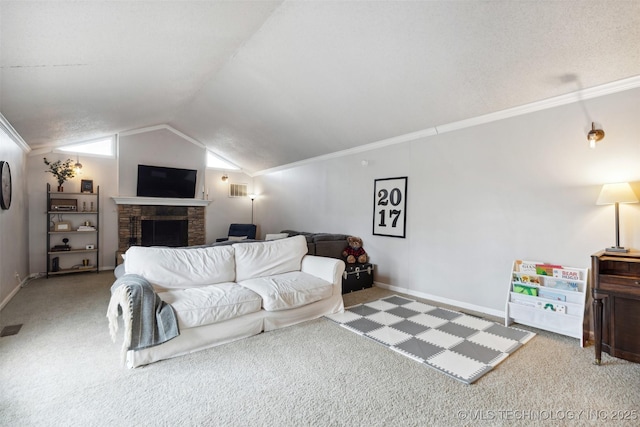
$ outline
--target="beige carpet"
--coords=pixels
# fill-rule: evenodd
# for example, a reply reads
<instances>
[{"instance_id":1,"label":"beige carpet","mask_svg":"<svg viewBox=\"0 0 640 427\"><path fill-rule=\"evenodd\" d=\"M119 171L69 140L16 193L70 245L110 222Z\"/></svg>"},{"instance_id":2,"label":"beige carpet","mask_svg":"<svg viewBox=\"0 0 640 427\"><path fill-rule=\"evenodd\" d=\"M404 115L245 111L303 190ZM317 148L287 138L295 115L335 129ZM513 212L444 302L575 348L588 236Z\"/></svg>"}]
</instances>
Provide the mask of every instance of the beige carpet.
<instances>
[{"instance_id":1,"label":"beige carpet","mask_svg":"<svg viewBox=\"0 0 640 427\"><path fill-rule=\"evenodd\" d=\"M632 417L640 407L640 365L605 356L603 366L593 366L593 347L581 349L577 340L537 330L538 336L470 387L360 337L323 318L131 371L119 365L119 345L110 342L105 314L113 275L108 271L97 275L92 273L33 280L0 312L0 327L21 323L25 324L17 335L0 338L0 425L15 426L42 425L96 426L109 425L262 425L267 426L386 425L537 425L543 424L599 425L617 415ZM373 300L391 293L375 288L345 296L346 306ZM638 425L638 413L634 419L614 425Z\"/></svg>"}]
</instances>

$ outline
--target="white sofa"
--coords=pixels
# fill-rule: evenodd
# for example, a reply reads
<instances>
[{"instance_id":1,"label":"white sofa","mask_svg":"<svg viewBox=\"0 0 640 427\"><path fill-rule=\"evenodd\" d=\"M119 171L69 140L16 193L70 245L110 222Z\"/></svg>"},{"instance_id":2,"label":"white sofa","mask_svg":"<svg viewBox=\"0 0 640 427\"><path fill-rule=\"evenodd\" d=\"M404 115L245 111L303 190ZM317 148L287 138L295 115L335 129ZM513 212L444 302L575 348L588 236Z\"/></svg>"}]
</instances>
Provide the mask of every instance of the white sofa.
<instances>
[{"instance_id":1,"label":"white sofa","mask_svg":"<svg viewBox=\"0 0 640 427\"><path fill-rule=\"evenodd\" d=\"M185 354L294 324L344 310L341 292L341 279L345 266L341 260L307 255L307 244L303 235L280 240L194 248L132 247L125 253L124 274L136 274L145 278L153 287L161 299L172 306L178 320L180 336L157 346L127 352L127 367L134 367Z\"/></svg>"}]
</instances>

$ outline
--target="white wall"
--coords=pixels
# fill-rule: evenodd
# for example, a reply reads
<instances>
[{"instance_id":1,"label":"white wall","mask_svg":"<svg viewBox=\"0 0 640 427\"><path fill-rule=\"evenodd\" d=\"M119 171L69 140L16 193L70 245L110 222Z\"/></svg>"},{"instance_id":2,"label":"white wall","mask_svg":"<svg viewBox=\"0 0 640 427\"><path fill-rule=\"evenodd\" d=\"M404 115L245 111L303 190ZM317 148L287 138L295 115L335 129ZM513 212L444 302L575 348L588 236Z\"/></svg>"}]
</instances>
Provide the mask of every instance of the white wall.
<instances>
[{"instance_id":1,"label":"white wall","mask_svg":"<svg viewBox=\"0 0 640 427\"><path fill-rule=\"evenodd\" d=\"M18 291L20 282L15 276L17 272L22 281L29 275L28 262L28 221L28 205L26 201L25 172L26 152L16 140L19 136L15 135L12 126L0 114L0 160L8 162L11 170L12 180L12 202L9 210L0 210L0 308L4 307L11 297Z\"/></svg>"},{"instance_id":2,"label":"white wall","mask_svg":"<svg viewBox=\"0 0 640 427\"><path fill-rule=\"evenodd\" d=\"M305 231L339 232L363 237L366 249L377 268L376 281L409 293L499 315L504 309L511 264L514 259L549 261L576 267L589 267L591 254L614 243L614 206L595 206L601 184L630 180L640 196L640 88L625 92L490 123L344 157L301 166L256 177L256 218L265 233L287 228ZM407 234L405 239L372 235L373 195L374 178L408 176ZM640 204L621 206L621 242L623 246L640 247ZM589 150L586 138L591 118L604 126L606 137L595 150ZM362 159L368 160L368 167L361 166Z\"/></svg>"}]
</instances>

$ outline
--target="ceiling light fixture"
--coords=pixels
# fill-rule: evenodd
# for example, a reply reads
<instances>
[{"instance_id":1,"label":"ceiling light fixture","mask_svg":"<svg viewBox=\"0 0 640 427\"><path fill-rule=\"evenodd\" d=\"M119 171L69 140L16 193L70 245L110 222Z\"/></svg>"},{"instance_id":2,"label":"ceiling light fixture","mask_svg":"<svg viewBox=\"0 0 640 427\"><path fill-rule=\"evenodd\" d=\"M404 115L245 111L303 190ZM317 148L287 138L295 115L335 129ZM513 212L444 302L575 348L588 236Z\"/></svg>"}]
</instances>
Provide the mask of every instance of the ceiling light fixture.
<instances>
[{"instance_id":1,"label":"ceiling light fixture","mask_svg":"<svg viewBox=\"0 0 640 427\"><path fill-rule=\"evenodd\" d=\"M600 129L595 129L595 125L592 121L592 128L589 132L587 136L587 138L589 142L590 148L593 149L596 147L596 143L603 139L605 135L604 131Z\"/></svg>"},{"instance_id":2,"label":"ceiling light fixture","mask_svg":"<svg viewBox=\"0 0 640 427\"><path fill-rule=\"evenodd\" d=\"M76 175L77 174L80 174L83 166L79 161L79 156L77 153L77 161L74 166Z\"/></svg>"}]
</instances>

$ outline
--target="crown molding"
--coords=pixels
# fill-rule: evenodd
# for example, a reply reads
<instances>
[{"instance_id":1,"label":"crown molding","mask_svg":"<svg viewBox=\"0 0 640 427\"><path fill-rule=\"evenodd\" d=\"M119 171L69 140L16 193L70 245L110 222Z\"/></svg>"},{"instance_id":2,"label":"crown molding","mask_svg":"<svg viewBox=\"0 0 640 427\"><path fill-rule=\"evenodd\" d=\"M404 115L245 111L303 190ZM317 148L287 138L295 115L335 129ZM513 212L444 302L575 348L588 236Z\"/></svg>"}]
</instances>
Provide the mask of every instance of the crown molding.
<instances>
[{"instance_id":1,"label":"crown molding","mask_svg":"<svg viewBox=\"0 0 640 427\"><path fill-rule=\"evenodd\" d=\"M331 159L338 158L360 153L415 140L431 136L437 135L438 132L436 128L428 128L422 130L390 138L367 144L327 154L280 166L255 172L253 173L253 177L267 174L303 165Z\"/></svg>"},{"instance_id":2,"label":"crown molding","mask_svg":"<svg viewBox=\"0 0 640 427\"><path fill-rule=\"evenodd\" d=\"M259 176L292 168L307 164L350 155L372 150L391 145L414 141L423 138L472 127L514 117L532 113L565 105L629 90L640 87L640 75L609 83L538 101L484 115L433 127L364 145L350 149L340 151L260 171L254 172L252 176Z\"/></svg>"},{"instance_id":3,"label":"crown molding","mask_svg":"<svg viewBox=\"0 0 640 427\"><path fill-rule=\"evenodd\" d=\"M29 153L31 150L31 148L18 133L4 116L0 112L0 128L26 153Z\"/></svg>"}]
</instances>

